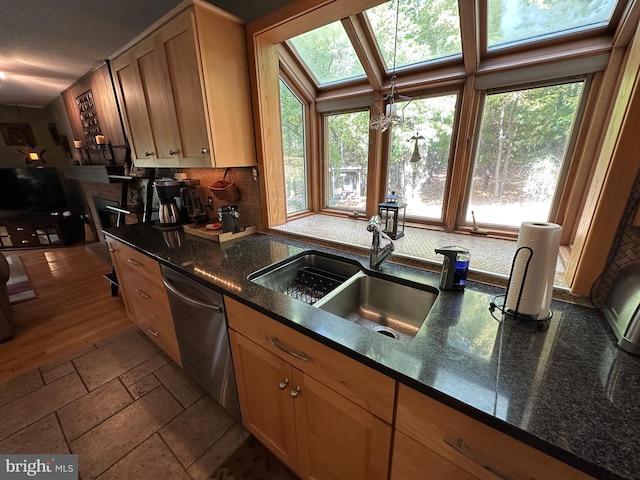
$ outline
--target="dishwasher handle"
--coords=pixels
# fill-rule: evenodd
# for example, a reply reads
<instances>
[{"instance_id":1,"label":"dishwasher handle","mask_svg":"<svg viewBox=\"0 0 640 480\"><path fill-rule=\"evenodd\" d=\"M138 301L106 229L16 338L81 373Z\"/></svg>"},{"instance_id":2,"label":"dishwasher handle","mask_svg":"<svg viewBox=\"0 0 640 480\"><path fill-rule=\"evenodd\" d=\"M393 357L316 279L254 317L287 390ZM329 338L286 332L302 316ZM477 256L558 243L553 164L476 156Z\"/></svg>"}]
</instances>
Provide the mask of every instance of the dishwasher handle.
<instances>
[{"instance_id":1,"label":"dishwasher handle","mask_svg":"<svg viewBox=\"0 0 640 480\"><path fill-rule=\"evenodd\" d=\"M219 313L223 313L223 308L218 305L205 303L198 300L192 298L186 295L178 290L172 285L169 282L166 278L163 278L163 283L167 290L178 297L185 302L192 305L196 307L205 308L214 310Z\"/></svg>"}]
</instances>

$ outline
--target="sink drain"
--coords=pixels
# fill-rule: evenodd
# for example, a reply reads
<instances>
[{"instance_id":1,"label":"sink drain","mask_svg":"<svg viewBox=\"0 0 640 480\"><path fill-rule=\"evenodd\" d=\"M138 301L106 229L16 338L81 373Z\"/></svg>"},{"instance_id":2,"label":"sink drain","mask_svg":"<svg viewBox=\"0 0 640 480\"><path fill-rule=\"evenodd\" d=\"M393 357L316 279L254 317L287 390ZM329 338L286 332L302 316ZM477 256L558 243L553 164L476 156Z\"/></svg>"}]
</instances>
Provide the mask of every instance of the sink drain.
<instances>
[{"instance_id":1,"label":"sink drain","mask_svg":"<svg viewBox=\"0 0 640 480\"><path fill-rule=\"evenodd\" d=\"M397 334L393 331L385 327L380 326L382 327L377 327L373 329L373 330L382 335L392 338L396 339L397 338Z\"/></svg>"}]
</instances>

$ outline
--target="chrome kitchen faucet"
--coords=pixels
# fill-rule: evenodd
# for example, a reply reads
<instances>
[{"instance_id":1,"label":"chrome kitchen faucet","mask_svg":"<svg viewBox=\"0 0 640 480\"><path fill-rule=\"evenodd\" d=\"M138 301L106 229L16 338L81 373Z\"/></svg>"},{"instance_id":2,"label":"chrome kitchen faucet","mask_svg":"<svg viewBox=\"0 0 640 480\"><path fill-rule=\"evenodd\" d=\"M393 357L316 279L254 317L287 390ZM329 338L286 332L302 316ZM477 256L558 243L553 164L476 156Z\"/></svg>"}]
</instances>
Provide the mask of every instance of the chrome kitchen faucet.
<instances>
[{"instance_id":1,"label":"chrome kitchen faucet","mask_svg":"<svg viewBox=\"0 0 640 480\"><path fill-rule=\"evenodd\" d=\"M370 250L370 260L369 264L371 268L375 270L380 269L381 264L390 256L394 249L394 244L390 237L385 234L381 223L381 219L379 215L375 215L368 221L367 229L369 232L373 232L372 243ZM382 248L380 246L380 238L381 236L387 239L390 242Z\"/></svg>"}]
</instances>

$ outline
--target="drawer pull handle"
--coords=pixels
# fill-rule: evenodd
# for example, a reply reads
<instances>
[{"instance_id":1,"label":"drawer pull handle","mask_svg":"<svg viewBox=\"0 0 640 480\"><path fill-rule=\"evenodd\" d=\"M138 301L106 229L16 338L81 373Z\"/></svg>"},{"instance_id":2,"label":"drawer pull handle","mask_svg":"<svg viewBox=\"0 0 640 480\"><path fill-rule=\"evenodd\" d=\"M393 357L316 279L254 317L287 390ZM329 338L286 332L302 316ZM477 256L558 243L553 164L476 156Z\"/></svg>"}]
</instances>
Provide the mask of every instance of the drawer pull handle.
<instances>
[{"instance_id":1,"label":"drawer pull handle","mask_svg":"<svg viewBox=\"0 0 640 480\"><path fill-rule=\"evenodd\" d=\"M297 398L300 393L301 389L300 387L295 387L291 389L290 394L291 398Z\"/></svg>"},{"instance_id":2,"label":"drawer pull handle","mask_svg":"<svg viewBox=\"0 0 640 480\"><path fill-rule=\"evenodd\" d=\"M279 382L278 387L280 390L284 390L288 384L289 383L289 379L286 379L285 377L285 379Z\"/></svg>"},{"instance_id":3,"label":"drawer pull handle","mask_svg":"<svg viewBox=\"0 0 640 480\"><path fill-rule=\"evenodd\" d=\"M274 337L266 336L265 338L273 345L279 349L292 356L296 358L304 361L308 361L309 359L305 353L303 352L298 353L291 350L280 343L278 338Z\"/></svg>"},{"instance_id":4,"label":"drawer pull handle","mask_svg":"<svg viewBox=\"0 0 640 480\"><path fill-rule=\"evenodd\" d=\"M444 437L444 441L455 450L466 457L503 480L516 480L515 477L501 471L473 452L466 447L465 441L461 438L456 439L448 437ZM529 477L529 480L534 480L533 477Z\"/></svg>"},{"instance_id":5,"label":"drawer pull handle","mask_svg":"<svg viewBox=\"0 0 640 480\"><path fill-rule=\"evenodd\" d=\"M155 331L150 327L152 326L148 326L147 329L147 330L152 336L157 337L159 336L159 332Z\"/></svg>"},{"instance_id":6,"label":"drawer pull handle","mask_svg":"<svg viewBox=\"0 0 640 480\"><path fill-rule=\"evenodd\" d=\"M144 155L147 157L152 156L155 154L152 152L146 151L148 152L144 152Z\"/></svg>"},{"instance_id":7,"label":"drawer pull handle","mask_svg":"<svg viewBox=\"0 0 640 480\"><path fill-rule=\"evenodd\" d=\"M148 300L152 299L151 298L151 296L145 293L143 290L135 288L136 292L142 297Z\"/></svg>"},{"instance_id":8,"label":"drawer pull handle","mask_svg":"<svg viewBox=\"0 0 640 480\"><path fill-rule=\"evenodd\" d=\"M127 261L131 264L135 266L142 266L142 264L131 258L128 258Z\"/></svg>"},{"instance_id":9,"label":"drawer pull handle","mask_svg":"<svg viewBox=\"0 0 640 480\"><path fill-rule=\"evenodd\" d=\"M177 154L178 152L178 151L174 149L170 149L168 154L172 156Z\"/></svg>"}]
</instances>

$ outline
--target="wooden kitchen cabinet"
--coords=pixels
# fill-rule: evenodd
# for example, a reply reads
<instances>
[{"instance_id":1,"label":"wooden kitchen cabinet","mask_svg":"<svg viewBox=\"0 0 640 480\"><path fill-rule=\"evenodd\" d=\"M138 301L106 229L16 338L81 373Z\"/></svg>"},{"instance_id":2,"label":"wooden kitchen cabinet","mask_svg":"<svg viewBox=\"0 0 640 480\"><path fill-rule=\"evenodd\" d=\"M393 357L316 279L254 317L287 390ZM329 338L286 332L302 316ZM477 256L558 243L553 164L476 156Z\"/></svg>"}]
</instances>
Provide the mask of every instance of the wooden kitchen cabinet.
<instances>
[{"instance_id":1,"label":"wooden kitchen cabinet","mask_svg":"<svg viewBox=\"0 0 640 480\"><path fill-rule=\"evenodd\" d=\"M181 358L170 309L168 297L163 285L160 267L158 263L147 256L111 238L107 238L107 242L125 304L126 311L134 323L171 358L182 367Z\"/></svg>"},{"instance_id":2,"label":"wooden kitchen cabinet","mask_svg":"<svg viewBox=\"0 0 640 480\"><path fill-rule=\"evenodd\" d=\"M470 480L474 479L495 480L499 478L514 479L538 479L593 480L591 477L525 444L404 385L400 384L398 390L396 428L391 473L391 480L437 479L442 480Z\"/></svg>"},{"instance_id":3,"label":"wooden kitchen cabinet","mask_svg":"<svg viewBox=\"0 0 640 480\"><path fill-rule=\"evenodd\" d=\"M280 459L304 479L387 479L391 442L391 425L395 392L395 381L229 298L224 298L230 327L231 345L244 425Z\"/></svg>"},{"instance_id":4,"label":"wooden kitchen cabinet","mask_svg":"<svg viewBox=\"0 0 640 480\"><path fill-rule=\"evenodd\" d=\"M244 26L234 17L214 7L196 4L165 22L112 61L116 89L123 111L135 165L142 167L222 167L255 165L256 161Z\"/></svg>"}]
</instances>

